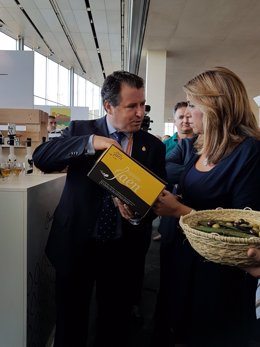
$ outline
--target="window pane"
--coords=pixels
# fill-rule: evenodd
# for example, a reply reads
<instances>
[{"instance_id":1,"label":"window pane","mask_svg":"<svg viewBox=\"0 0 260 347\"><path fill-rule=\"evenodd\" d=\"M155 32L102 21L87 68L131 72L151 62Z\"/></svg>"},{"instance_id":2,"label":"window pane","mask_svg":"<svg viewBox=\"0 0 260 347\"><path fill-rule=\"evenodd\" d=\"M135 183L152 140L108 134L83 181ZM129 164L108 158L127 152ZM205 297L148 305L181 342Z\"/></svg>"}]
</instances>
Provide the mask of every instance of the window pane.
<instances>
[{"instance_id":1,"label":"window pane","mask_svg":"<svg viewBox=\"0 0 260 347\"><path fill-rule=\"evenodd\" d=\"M68 106L70 102L69 97L70 84L69 81L69 70L59 65L59 72L58 91L58 102L63 105Z\"/></svg>"},{"instance_id":2,"label":"window pane","mask_svg":"<svg viewBox=\"0 0 260 347\"><path fill-rule=\"evenodd\" d=\"M34 96L34 105L45 105L45 99Z\"/></svg>"},{"instance_id":3,"label":"window pane","mask_svg":"<svg viewBox=\"0 0 260 347\"><path fill-rule=\"evenodd\" d=\"M87 81L86 84L86 106L89 107L89 112L90 118L93 118L93 88L94 84L89 81Z\"/></svg>"},{"instance_id":4,"label":"window pane","mask_svg":"<svg viewBox=\"0 0 260 347\"><path fill-rule=\"evenodd\" d=\"M86 105L85 91L86 89L86 80L83 78L79 76L78 77L78 104L77 106L81 107L85 107Z\"/></svg>"},{"instance_id":5,"label":"window pane","mask_svg":"<svg viewBox=\"0 0 260 347\"><path fill-rule=\"evenodd\" d=\"M74 73L74 105L72 106L78 106L78 75Z\"/></svg>"},{"instance_id":6,"label":"window pane","mask_svg":"<svg viewBox=\"0 0 260 347\"><path fill-rule=\"evenodd\" d=\"M54 62L49 59L47 59L47 95L48 103L51 102L57 103L58 101L58 64Z\"/></svg>"},{"instance_id":7,"label":"window pane","mask_svg":"<svg viewBox=\"0 0 260 347\"><path fill-rule=\"evenodd\" d=\"M0 49L3 50L16 50L16 40L0 32Z\"/></svg>"},{"instance_id":8,"label":"window pane","mask_svg":"<svg viewBox=\"0 0 260 347\"><path fill-rule=\"evenodd\" d=\"M165 133L163 134L172 136L174 134L175 130L174 127L175 129L174 123L165 123Z\"/></svg>"},{"instance_id":9,"label":"window pane","mask_svg":"<svg viewBox=\"0 0 260 347\"><path fill-rule=\"evenodd\" d=\"M46 98L46 57L36 52L34 54L34 95L37 97Z\"/></svg>"},{"instance_id":10,"label":"window pane","mask_svg":"<svg viewBox=\"0 0 260 347\"><path fill-rule=\"evenodd\" d=\"M31 51L33 50L29 47L25 45L24 46L24 50L27 51Z\"/></svg>"},{"instance_id":11,"label":"window pane","mask_svg":"<svg viewBox=\"0 0 260 347\"><path fill-rule=\"evenodd\" d=\"M100 108L101 100L101 91L99 87L95 85L93 85L93 112L94 118L97 118L101 116Z\"/></svg>"}]
</instances>

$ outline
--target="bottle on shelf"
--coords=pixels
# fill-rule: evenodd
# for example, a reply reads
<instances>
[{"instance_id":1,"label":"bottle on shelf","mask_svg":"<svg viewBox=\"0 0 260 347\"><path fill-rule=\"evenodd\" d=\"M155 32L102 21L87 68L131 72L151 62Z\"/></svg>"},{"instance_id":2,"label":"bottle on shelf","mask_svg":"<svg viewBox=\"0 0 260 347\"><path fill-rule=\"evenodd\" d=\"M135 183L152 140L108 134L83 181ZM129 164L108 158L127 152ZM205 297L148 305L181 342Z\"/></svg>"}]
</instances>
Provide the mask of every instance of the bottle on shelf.
<instances>
[{"instance_id":1,"label":"bottle on shelf","mask_svg":"<svg viewBox=\"0 0 260 347\"><path fill-rule=\"evenodd\" d=\"M26 143L26 148L25 165L25 174L29 174L33 173L33 164L32 153L31 142L31 138L27 138Z\"/></svg>"},{"instance_id":2,"label":"bottle on shelf","mask_svg":"<svg viewBox=\"0 0 260 347\"><path fill-rule=\"evenodd\" d=\"M16 136L16 124L14 124L8 123L8 136L11 137L11 136L14 137Z\"/></svg>"},{"instance_id":3,"label":"bottle on shelf","mask_svg":"<svg viewBox=\"0 0 260 347\"><path fill-rule=\"evenodd\" d=\"M3 152L2 147L4 143L4 139L2 133L0 133L0 162L3 162L4 160Z\"/></svg>"},{"instance_id":4,"label":"bottle on shelf","mask_svg":"<svg viewBox=\"0 0 260 347\"><path fill-rule=\"evenodd\" d=\"M15 165L16 161L16 155L14 153L14 137L15 136L11 135L9 137L9 148L8 163L12 165L12 166Z\"/></svg>"}]
</instances>

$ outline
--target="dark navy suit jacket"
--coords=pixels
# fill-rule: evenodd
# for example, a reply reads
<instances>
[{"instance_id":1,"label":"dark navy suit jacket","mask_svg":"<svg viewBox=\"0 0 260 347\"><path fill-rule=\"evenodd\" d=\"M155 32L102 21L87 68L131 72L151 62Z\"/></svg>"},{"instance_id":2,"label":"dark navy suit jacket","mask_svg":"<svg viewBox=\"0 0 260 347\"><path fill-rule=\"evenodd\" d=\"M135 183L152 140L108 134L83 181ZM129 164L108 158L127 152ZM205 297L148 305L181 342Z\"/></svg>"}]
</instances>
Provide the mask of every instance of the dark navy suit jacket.
<instances>
[{"instance_id":1,"label":"dark navy suit jacket","mask_svg":"<svg viewBox=\"0 0 260 347\"><path fill-rule=\"evenodd\" d=\"M183 172L185 168L185 166L189 161L193 153L195 153L194 144L198 136L194 136L196 137L182 139L174 148L166 160L166 164L167 180L168 183L175 184L179 183L180 177Z\"/></svg>"},{"instance_id":2,"label":"dark navy suit jacket","mask_svg":"<svg viewBox=\"0 0 260 347\"><path fill-rule=\"evenodd\" d=\"M54 266L58 270L65 273L69 270L77 253L77 247L88 240L93 234L98 214L101 207L103 189L86 176L103 151L98 151L93 155L87 155L85 150L90 136L94 134L102 136L109 137L106 121L105 117L99 119L86 121L72 121L67 129L64 130L62 136L47 142L37 147L33 154L33 159L36 166L44 172L49 173L55 171L61 171L67 167L67 178L61 198L55 212L52 226L46 249L47 255ZM133 134L132 157L163 179L166 179L165 164L165 147L162 142L152 135L147 132L141 130ZM130 232L133 227L135 231L139 228L141 233L151 227L152 220L156 216L150 211L142 221L139 226L133 226L128 222L122 218L122 234Z\"/></svg>"}]
</instances>

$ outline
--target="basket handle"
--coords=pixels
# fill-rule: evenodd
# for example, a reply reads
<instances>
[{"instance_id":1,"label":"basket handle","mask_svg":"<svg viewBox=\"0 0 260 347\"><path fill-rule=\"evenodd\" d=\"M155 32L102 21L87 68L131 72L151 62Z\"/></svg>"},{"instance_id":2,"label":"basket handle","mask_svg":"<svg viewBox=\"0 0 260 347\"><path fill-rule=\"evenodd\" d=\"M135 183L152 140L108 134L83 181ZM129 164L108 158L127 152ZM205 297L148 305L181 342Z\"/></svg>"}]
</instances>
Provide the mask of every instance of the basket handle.
<instances>
[{"instance_id":1,"label":"basket handle","mask_svg":"<svg viewBox=\"0 0 260 347\"><path fill-rule=\"evenodd\" d=\"M252 212L252 208L248 207L244 207L246 208L243 208L243 210L251 210ZM220 207L217 207L216 210L221 210L224 208ZM193 209L191 212L194 211Z\"/></svg>"}]
</instances>

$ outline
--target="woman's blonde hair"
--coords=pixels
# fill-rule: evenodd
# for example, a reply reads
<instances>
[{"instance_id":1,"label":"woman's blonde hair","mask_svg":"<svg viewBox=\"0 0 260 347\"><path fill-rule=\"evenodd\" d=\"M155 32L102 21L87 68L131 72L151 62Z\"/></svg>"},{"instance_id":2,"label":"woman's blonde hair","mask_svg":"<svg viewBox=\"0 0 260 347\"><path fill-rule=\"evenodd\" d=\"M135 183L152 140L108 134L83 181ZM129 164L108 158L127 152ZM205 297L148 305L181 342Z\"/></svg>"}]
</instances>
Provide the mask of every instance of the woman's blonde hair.
<instances>
[{"instance_id":1,"label":"woman's blonde hair","mask_svg":"<svg viewBox=\"0 0 260 347\"><path fill-rule=\"evenodd\" d=\"M199 154L205 153L209 163L215 164L225 157L240 143L247 137L253 137L260 140L260 131L255 117L250 106L249 99L244 84L237 75L227 68L221 67L215 67L198 75L188 82L183 88L190 102L198 106L203 113L203 122L204 134L196 144Z\"/></svg>"}]
</instances>

